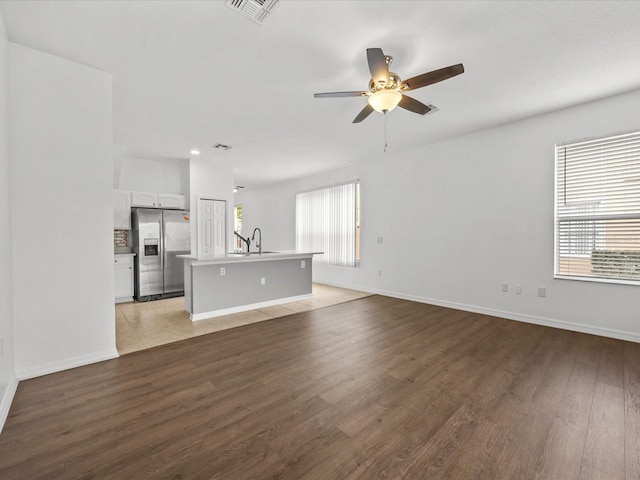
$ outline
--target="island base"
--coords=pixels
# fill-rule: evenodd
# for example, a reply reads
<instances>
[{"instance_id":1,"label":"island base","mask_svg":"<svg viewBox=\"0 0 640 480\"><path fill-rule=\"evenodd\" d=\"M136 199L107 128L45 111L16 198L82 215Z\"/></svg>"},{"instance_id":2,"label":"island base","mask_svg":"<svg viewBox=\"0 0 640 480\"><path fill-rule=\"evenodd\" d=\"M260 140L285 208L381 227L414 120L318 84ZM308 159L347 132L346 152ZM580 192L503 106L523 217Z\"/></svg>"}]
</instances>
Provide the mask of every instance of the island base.
<instances>
[{"instance_id":1,"label":"island base","mask_svg":"<svg viewBox=\"0 0 640 480\"><path fill-rule=\"evenodd\" d=\"M232 314L312 298L312 262L313 254L288 253L286 254L270 254L240 258L236 257L219 258L208 260L200 260L185 256L185 308L189 313L192 321Z\"/></svg>"}]
</instances>

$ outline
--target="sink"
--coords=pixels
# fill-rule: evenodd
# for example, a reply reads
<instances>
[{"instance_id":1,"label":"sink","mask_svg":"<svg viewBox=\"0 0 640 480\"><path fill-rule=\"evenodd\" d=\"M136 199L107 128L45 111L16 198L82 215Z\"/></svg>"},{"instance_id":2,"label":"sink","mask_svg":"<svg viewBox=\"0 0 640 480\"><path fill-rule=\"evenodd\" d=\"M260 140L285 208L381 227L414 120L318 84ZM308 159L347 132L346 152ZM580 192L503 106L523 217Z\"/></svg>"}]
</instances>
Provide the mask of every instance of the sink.
<instances>
[{"instance_id":1,"label":"sink","mask_svg":"<svg viewBox=\"0 0 640 480\"><path fill-rule=\"evenodd\" d=\"M243 256L252 255L260 255L260 253L258 252L248 252L250 253L244 252L231 252L233 253L229 253L229 255L245 255ZM262 254L278 253L280 252L272 251L263 251Z\"/></svg>"}]
</instances>

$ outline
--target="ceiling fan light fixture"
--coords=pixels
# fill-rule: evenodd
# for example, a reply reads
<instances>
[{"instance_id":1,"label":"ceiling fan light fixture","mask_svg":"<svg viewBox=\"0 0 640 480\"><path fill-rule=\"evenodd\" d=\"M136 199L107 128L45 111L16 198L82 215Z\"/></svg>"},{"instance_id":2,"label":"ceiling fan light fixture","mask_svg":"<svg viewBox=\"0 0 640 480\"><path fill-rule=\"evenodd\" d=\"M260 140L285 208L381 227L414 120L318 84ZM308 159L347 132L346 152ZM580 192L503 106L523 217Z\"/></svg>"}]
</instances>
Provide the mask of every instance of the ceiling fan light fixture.
<instances>
[{"instance_id":1,"label":"ceiling fan light fixture","mask_svg":"<svg viewBox=\"0 0 640 480\"><path fill-rule=\"evenodd\" d=\"M376 111L381 113L385 111L391 111L399 104L403 94L396 89L381 89L369 96L368 101L369 105Z\"/></svg>"}]
</instances>

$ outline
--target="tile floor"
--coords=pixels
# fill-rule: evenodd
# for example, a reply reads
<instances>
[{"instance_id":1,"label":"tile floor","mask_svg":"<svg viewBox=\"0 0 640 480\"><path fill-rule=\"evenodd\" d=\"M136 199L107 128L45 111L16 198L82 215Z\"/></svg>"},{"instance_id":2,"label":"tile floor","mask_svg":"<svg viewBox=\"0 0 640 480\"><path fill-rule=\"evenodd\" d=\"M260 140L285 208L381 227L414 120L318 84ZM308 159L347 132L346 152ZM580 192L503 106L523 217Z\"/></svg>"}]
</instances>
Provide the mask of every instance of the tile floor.
<instances>
[{"instance_id":1,"label":"tile floor","mask_svg":"<svg viewBox=\"0 0 640 480\"><path fill-rule=\"evenodd\" d=\"M184 297L180 297L148 302L135 302L116 304L116 334L117 350L121 355L188 338L300 312L312 310L368 296L368 293L314 283L312 288L313 298L305 300L193 322L189 319L189 315L184 309Z\"/></svg>"}]
</instances>

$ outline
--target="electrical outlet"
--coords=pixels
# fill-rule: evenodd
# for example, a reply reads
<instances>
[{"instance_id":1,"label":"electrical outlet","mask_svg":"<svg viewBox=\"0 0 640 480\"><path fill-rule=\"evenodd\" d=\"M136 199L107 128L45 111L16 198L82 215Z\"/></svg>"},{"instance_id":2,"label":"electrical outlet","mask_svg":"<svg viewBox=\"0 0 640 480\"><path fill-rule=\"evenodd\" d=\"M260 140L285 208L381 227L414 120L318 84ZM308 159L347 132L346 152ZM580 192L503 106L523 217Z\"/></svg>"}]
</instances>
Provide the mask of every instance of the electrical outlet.
<instances>
[{"instance_id":1,"label":"electrical outlet","mask_svg":"<svg viewBox=\"0 0 640 480\"><path fill-rule=\"evenodd\" d=\"M383 237L377 237L377 244L383 244Z\"/></svg>"},{"instance_id":2,"label":"electrical outlet","mask_svg":"<svg viewBox=\"0 0 640 480\"><path fill-rule=\"evenodd\" d=\"M514 294L519 295L520 295L522 290L520 285L514 285Z\"/></svg>"},{"instance_id":3,"label":"electrical outlet","mask_svg":"<svg viewBox=\"0 0 640 480\"><path fill-rule=\"evenodd\" d=\"M261 277L261 285L265 285L266 283L266 277Z\"/></svg>"},{"instance_id":4,"label":"electrical outlet","mask_svg":"<svg viewBox=\"0 0 640 480\"><path fill-rule=\"evenodd\" d=\"M544 298L545 296L546 298L546 288L542 287L539 287L538 290L538 297Z\"/></svg>"},{"instance_id":5,"label":"electrical outlet","mask_svg":"<svg viewBox=\"0 0 640 480\"><path fill-rule=\"evenodd\" d=\"M301 267L303 270L306 266L305 260L301 260Z\"/></svg>"},{"instance_id":6,"label":"electrical outlet","mask_svg":"<svg viewBox=\"0 0 640 480\"><path fill-rule=\"evenodd\" d=\"M506 283L502 283L501 286L501 290L504 294L505 293L509 291L509 285Z\"/></svg>"},{"instance_id":7,"label":"electrical outlet","mask_svg":"<svg viewBox=\"0 0 640 480\"><path fill-rule=\"evenodd\" d=\"M379 270L378 272L378 276L381 277L382 275L382 270Z\"/></svg>"},{"instance_id":8,"label":"electrical outlet","mask_svg":"<svg viewBox=\"0 0 640 480\"><path fill-rule=\"evenodd\" d=\"M226 275L226 271L225 267L221 267L220 270L220 274L221 276L225 276Z\"/></svg>"}]
</instances>

